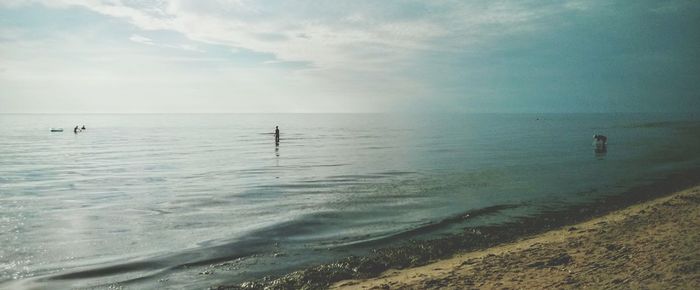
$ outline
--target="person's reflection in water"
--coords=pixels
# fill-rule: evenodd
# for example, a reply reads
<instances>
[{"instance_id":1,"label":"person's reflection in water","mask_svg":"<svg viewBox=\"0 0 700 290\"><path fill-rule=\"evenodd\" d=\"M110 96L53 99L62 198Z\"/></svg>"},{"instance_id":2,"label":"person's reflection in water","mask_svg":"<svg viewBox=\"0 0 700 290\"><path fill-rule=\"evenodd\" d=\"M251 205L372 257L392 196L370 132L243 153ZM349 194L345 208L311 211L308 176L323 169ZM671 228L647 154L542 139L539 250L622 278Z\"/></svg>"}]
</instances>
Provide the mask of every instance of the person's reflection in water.
<instances>
[{"instance_id":1,"label":"person's reflection in water","mask_svg":"<svg viewBox=\"0 0 700 290\"><path fill-rule=\"evenodd\" d=\"M279 148L277 145L275 148L276 162L276 166L279 166L279 156L280 156L279 152Z\"/></svg>"},{"instance_id":2,"label":"person's reflection in water","mask_svg":"<svg viewBox=\"0 0 700 290\"><path fill-rule=\"evenodd\" d=\"M596 144L594 149L595 157L599 159L604 159L607 153L607 146L604 144Z\"/></svg>"}]
</instances>

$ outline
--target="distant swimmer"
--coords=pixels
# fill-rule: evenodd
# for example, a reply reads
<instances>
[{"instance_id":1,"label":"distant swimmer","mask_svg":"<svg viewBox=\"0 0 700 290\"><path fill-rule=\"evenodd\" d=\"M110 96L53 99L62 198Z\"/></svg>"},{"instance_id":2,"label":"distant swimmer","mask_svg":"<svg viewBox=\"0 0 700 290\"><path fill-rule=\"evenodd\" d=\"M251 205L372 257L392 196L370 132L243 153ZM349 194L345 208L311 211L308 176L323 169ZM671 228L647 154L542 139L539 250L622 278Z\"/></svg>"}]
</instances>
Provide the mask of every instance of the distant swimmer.
<instances>
[{"instance_id":1,"label":"distant swimmer","mask_svg":"<svg viewBox=\"0 0 700 290\"><path fill-rule=\"evenodd\" d=\"M601 159L606 155L607 151L607 137L603 135L600 135L596 134L593 136L594 142L594 146L595 146L594 150L595 154L598 159Z\"/></svg>"},{"instance_id":2,"label":"distant swimmer","mask_svg":"<svg viewBox=\"0 0 700 290\"><path fill-rule=\"evenodd\" d=\"M278 144L279 144L280 138L280 132L278 126L276 126L275 133L274 132L275 138L275 143Z\"/></svg>"},{"instance_id":3,"label":"distant swimmer","mask_svg":"<svg viewBox=\"0 0 700 290\"><path fill-rule=\"evenodd\" d=\"M86 128L84 124L81 128L81 130L86 130Z\"/></svg>"}]
</instances>

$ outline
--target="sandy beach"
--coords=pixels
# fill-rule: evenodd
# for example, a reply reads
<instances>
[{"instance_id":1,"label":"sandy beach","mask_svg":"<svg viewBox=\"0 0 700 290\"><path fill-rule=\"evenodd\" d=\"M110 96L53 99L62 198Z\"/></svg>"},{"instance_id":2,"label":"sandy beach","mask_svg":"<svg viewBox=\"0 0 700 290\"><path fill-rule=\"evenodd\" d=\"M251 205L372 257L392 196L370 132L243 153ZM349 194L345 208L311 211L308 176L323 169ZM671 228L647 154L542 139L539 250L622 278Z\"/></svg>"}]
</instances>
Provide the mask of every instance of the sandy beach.
<instances>
[{"instance_id":1,"label":"sandy beach","mask_svg":"<svg viewBox=\"0 0 700 290\"><path fill-rule=\"evenodd\" d=\"M478 251L464 253L420 267L386 271L376 278L357 280L347 280L332 284L331 289L531 289L558 288L629 289L700 289L700 202L700 186L692 188L616 211L579 224L567 226L541 234L498 246Z\"/></svg>"}]
</instances>

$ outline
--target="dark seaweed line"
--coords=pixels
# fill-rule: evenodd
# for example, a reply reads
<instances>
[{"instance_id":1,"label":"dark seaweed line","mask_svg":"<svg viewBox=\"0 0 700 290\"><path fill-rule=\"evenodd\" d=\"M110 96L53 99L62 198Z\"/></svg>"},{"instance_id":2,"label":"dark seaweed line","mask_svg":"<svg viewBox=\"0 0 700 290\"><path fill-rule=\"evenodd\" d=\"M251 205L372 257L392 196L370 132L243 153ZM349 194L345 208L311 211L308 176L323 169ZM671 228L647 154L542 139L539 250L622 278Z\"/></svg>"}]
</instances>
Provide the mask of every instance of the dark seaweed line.
<instances>
[{"instance_id":1,"label":"dark seaweed line","mask_svg":"<svg viewBox=\"0 0 700 290\"><path fill-rule=\"evenodd\" d=\"M656 181L650 185L634 187L619 195L605 197L583 205L572 206L557 210L546 211L538 215L520 218L514 221L497 225L467 228L462 233L425 241L409 240L406 245L377 249L367 256L350 256L331 263L314 266L278 277L269 276L258 280L245 282L237 285L224 285L212 287L211 289L326 289L333 283L348 279L362 279L374 277L389 269L400 269L425 265L432 261L447 258L459 252L480 250L565 226L585 221L628 206L670 194L700 184L700 168L671 174L666 178Z\"/></svg>"}]
</instances>

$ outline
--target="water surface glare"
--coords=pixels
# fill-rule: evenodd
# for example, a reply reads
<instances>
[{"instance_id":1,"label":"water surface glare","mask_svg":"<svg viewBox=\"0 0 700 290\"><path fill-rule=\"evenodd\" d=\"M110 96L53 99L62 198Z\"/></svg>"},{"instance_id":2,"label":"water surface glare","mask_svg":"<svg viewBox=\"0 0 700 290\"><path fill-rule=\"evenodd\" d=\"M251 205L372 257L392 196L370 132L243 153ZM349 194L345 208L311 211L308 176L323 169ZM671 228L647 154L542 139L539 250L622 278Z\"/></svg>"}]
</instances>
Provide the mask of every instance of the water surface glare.
<instances>
[{"instance_id":1,"label":"water surface glare","mask_svg":"<svg viewBox=\"0 0 700 290\"><path fill-rule=\"evenodd\" d=\"M632 187L647 184L672 173L700 166L700 121L687 116L651 114L539 114L407 115L355 114L191 115L0 115L0 288L58 288L120 285L136 288L202 288L275 274L406 241L457 232L465 226L503 222L518 216L535 214L542 209L585 202L603 195L619 194ZM606 152L593 150L592 134L606 134L610 139ZM453 218L463 213L491 207L498 209L468 221ZM279 124L282 134L279 146L275 146L272 130ZM74 135L72 127L85 124L88 130ZM49 132L51 127L64 127L62 134Z\"/></svg>"}]
</instances>

